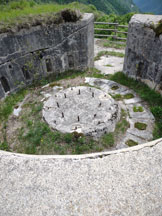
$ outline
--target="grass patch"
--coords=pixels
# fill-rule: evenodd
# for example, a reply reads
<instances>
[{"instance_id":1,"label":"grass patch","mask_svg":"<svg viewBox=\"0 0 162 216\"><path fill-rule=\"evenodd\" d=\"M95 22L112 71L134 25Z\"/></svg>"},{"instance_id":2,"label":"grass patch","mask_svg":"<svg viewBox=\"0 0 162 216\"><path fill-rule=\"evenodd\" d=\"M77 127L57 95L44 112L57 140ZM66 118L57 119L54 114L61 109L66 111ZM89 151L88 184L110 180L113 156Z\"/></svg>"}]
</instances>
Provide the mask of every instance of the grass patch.
<instances>
[{"instance_id":1,"label":"grass patch","mask_svg":"<svg viewBox=\"0 0 162 216\"><path fill-rule=\"evenodd\" d=\"M134 98L134 95L130 93L123 95L123 99L130 99Z\"/></svg>"},{"instance_id":2,"label":"grass patch","mask_svg":"<svg viewBox=\"0 0 162 216\"><path fill-rule=\"evenodd\" d=\"M0 150L7 151L11 150L10 149L9 145L8 145L7 141L3 141L5 142L0 142Z\"/></svg>"},{"instance_id":3,"label":"grass patch","mask_svg":"<svg viewBox=\"0 0 162 216\"><path fill-rule=\"evenodd\" d=\"M143 112L144 110L142 106L136 107L135 105L133 108L134 113L135 112Z\"/></svg>"},{"instance_id":4,"label":"grass patch","mask_svg":"<svg viewBox=\"0 0 162 216\"><path fill-rule=\"evenodd\" d=\"M106 134L102 136L102 143L105 148L113 147L114 143L114 134L112 133L108 133L110 134Z\"/></svg>"},{"instance_id":5,"label":"grass patch","mask_svg":"<svg viewBox=\"0 0 162 216\"><path fill-rule=\"evenodd\" d=\"M120 72L116 73L117 74L112 75L110 79L116 82L126 86L135 91L143 100L147 102L150 107L150 109L155 118L156 122L156 124L153 135L154 135L154 139L157 139L162 137L162 96L154 90L149 88L147 85L141 82L128 77L124 74Z\"/></svg>"},{"instance_id":6,"label":"grass patch","mask_svg":"<svg viewBox=\"0 0 162 216\"><path fill-rule=\"evenodd\" d=\"M107 55L119 57L123 57L122 58L126 55L124 54L119 52L111 51L100 51L94 59L96 61L100 60L101 57Z\"/></svg>"},{"instance_id":7,"label":"grass patch","mask_svg":"<svg viewBox=\"0 0 162 216\"><path fill-rule=\"evenodd\" d=\"M4 100L5 101L0 101L0 122L7 120L10 114L13 112L14 108L18 102L21 102L27 94L28 92L28 90L24 89L18 92L18 93L7 96Z\"/></svg>"},{"instance_id":8,"label":"grass patch","mask_svg":"<svg viewBox=\"0 0 162 216\"><path fill-rule=\"evenodd\" d=\"M121 94L117 94L112 96L115 100L122 100L122 98L123 98Z\"/></svg>"},{"instance_id":9,"label":"grass patch","mask_svg":"<svg viewBox=\"0 0 162 216\"><path fill-rule=\"evenodd\" d=\"M114 67L110 64L106 64L108 65L104 65L107 67Z\"/></svg>"},{"instance_id":10,"label":"grass patch","mask_svg":"<svg viewBox=\"0 0 162 216\"><path fill-rule=\"evenodd\" d=\"M134 98L134 95L129 93L125 95L118 94L111 96L116 100L121 100L126 99L130 99Z\"/></svg>"},{"instance_id":11,"label":"grass patch","mask_svg":"<svg viewBox=\"0 0 162 216\"><path fill-rule=\"evenodd\" d=\"M147 124L139 122L136 122L134 125L134 127L138 129L139 130L146 130L147 126Z\"/></svg>"},{"instance_id":12,"label":"grass patch","mask_svg":"<svg viewBox=\"0 0 162 216\"><path fill-rule=\"evenodd\" d=\"M122 108L121 113L121 119L120 120L116 125L115 133L119 136L121 132L123 135L130 126L129 122L126 120L127 114Z\"/></svg>"},{"instance_id":13,"label":"grass patch","mask_svg":"<svg viewBox=\"0 0 162 216\"><path fill-rule=\"evenodd\" d=\"M124 49L126 46L126 44L121 44L110 42L104 42L103 45L104 47L109 48L122 49Z\"/></svg>"},{"instance_id":14,"label":"grass patch","mask_svg":"<svg viewBox=\"0 0 162 216\"><path fill-rule=\"evenodd\" d=\"M119 86L115 85L117 86L114 86L110 89L115 90L119 89Z\"/></svg>"},{"instance_id":15,"label":"grass patch","mask_svg":"<svg viewBox=\"0 0 162 216\"><path fill-rule=\"evenodd\" d=\"M126 143L126 145L129 145L127 146L132 147L138 145L138 142L136 142L133 140L129 139Z\"/></svg>"}]
</instances>

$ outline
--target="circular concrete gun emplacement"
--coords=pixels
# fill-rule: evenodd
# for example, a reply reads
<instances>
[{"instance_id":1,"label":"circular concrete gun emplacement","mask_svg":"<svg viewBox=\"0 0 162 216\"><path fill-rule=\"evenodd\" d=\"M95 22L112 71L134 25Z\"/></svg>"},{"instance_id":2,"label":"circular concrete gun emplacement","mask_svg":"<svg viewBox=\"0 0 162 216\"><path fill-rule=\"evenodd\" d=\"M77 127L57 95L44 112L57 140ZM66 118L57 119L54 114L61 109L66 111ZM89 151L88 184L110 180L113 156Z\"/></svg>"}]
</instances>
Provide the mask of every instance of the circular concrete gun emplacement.
<instances>
[{"instance_id":1,"label":"circular concrete gun emplacement","mask_svg":"<svg viewBox=\"0 0 162 216\"><path fill-rule=\"evenodd\" d=\"M71 87L67 89L59 91L58 93L52 95L44 104L43 113L43 117L48 124L49 124L51 128L55 129L63 133L69 133L76 132L95 137L99 137L105 133L113 132L115 130L115 126L120 117L120 108L118 104L110 95L106 93L101 90L95 88L83 86L76 87Z\"/></svg>"}]
</instances>

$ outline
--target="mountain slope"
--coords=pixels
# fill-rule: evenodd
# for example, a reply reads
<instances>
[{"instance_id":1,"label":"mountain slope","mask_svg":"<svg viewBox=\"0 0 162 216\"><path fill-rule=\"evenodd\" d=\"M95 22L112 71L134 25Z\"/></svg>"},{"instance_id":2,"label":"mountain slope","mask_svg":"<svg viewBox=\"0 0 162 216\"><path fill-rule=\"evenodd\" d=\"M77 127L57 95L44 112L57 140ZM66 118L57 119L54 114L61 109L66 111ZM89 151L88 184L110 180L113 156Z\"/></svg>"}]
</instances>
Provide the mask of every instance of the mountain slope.
<instances>
[{"instance_id":1,"label":"mountain slope","mask_svg":"<svg viewBox=\"0 0 162 216\"><path fill-rule=\"evenodd\" d=\"M90 4L94 5L97 9L104 12L108 14L112 13L119 14L125 14L131 12L138 11L138 9L133 2L133 0L78 0L78 2L86 4ZM61 4L74 2L74 0L51 0L57 2L57 3L61 3Z\"/></svg>"},{"instance_id":2,"label":"mountain slope","mask_svg":"<svg viewBox=\"0 0 162 216\"><path fill-rule=\"evenodd\" d=\"M151 12L155 14L162 14L162 0L134 0L134 3L140 8L142 12Z\"/></svg>"}]
</instances>

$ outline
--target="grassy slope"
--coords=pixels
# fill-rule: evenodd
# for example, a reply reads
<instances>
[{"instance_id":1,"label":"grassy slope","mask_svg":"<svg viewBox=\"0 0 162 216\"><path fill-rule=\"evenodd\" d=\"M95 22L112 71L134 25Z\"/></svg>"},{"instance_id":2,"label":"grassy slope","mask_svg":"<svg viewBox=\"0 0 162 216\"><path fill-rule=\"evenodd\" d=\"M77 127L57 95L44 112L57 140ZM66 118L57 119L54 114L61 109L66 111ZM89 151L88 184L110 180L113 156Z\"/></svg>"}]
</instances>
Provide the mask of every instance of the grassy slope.
<instances>
[{"instance_id":1,"label":"grassy slope","mask_svg":"<svg viewBox=\"0 0 162 216\"><path fill-rule=\"evenodd\" d=\"M76 3L69 4L65 5L54 4L50 3L51 4L36 4L32 6L29 5L31 4L24 5L22 8L18 9L14 9L10 4L6 6L1 6L0 11L0 21L3 21L16 20L18 16L19 17L27 16L31 14L36 15L44 13L50 13L57 12L61 10L66 8L75 9L79 9L83 12L92 12L97 13L97 11L90 7L82 4Z\"/></svg>"},{"instance_id":2,"label":"grassy slope","mask_svg":"<svg viewBox=\"0 0 162 216\"><path fill-rule=\"evenodd\" d=\"M102 0L102 2L99 0L79 0L79 2L86 4L90 4L94 5L97 9L104 12L108 14L112 13L119 14L123 14L128 13L134 11L138 11L137 7L134 4L132 0ZM55 0L56 2L60 3L74 2L74 0ZM45 1L47 0L43 0L41 1Z\"/></svg>"}]
</instances>

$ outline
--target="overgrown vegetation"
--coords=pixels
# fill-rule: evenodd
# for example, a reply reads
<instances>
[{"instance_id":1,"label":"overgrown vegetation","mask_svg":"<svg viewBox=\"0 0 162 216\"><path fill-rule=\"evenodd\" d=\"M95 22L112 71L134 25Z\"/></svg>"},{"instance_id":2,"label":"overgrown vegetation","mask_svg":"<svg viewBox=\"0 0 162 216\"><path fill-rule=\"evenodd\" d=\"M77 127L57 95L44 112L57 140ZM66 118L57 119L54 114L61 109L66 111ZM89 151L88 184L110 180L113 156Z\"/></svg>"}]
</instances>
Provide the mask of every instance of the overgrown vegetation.
<instances>
[{"instance_id":1,"label":"overgrown vegetation","mask_svg":"<svg viewBox=\"0 0 162 216\"><path fill-rule=\"evenodd\" d=\"M120 52L110 51L100 51L97 55L94 60L96 60L94 61L100 60L101 57L105 55L107 55L119 57L124 57L125 55L124 54Z\"/></svg>"}]
</instances>

